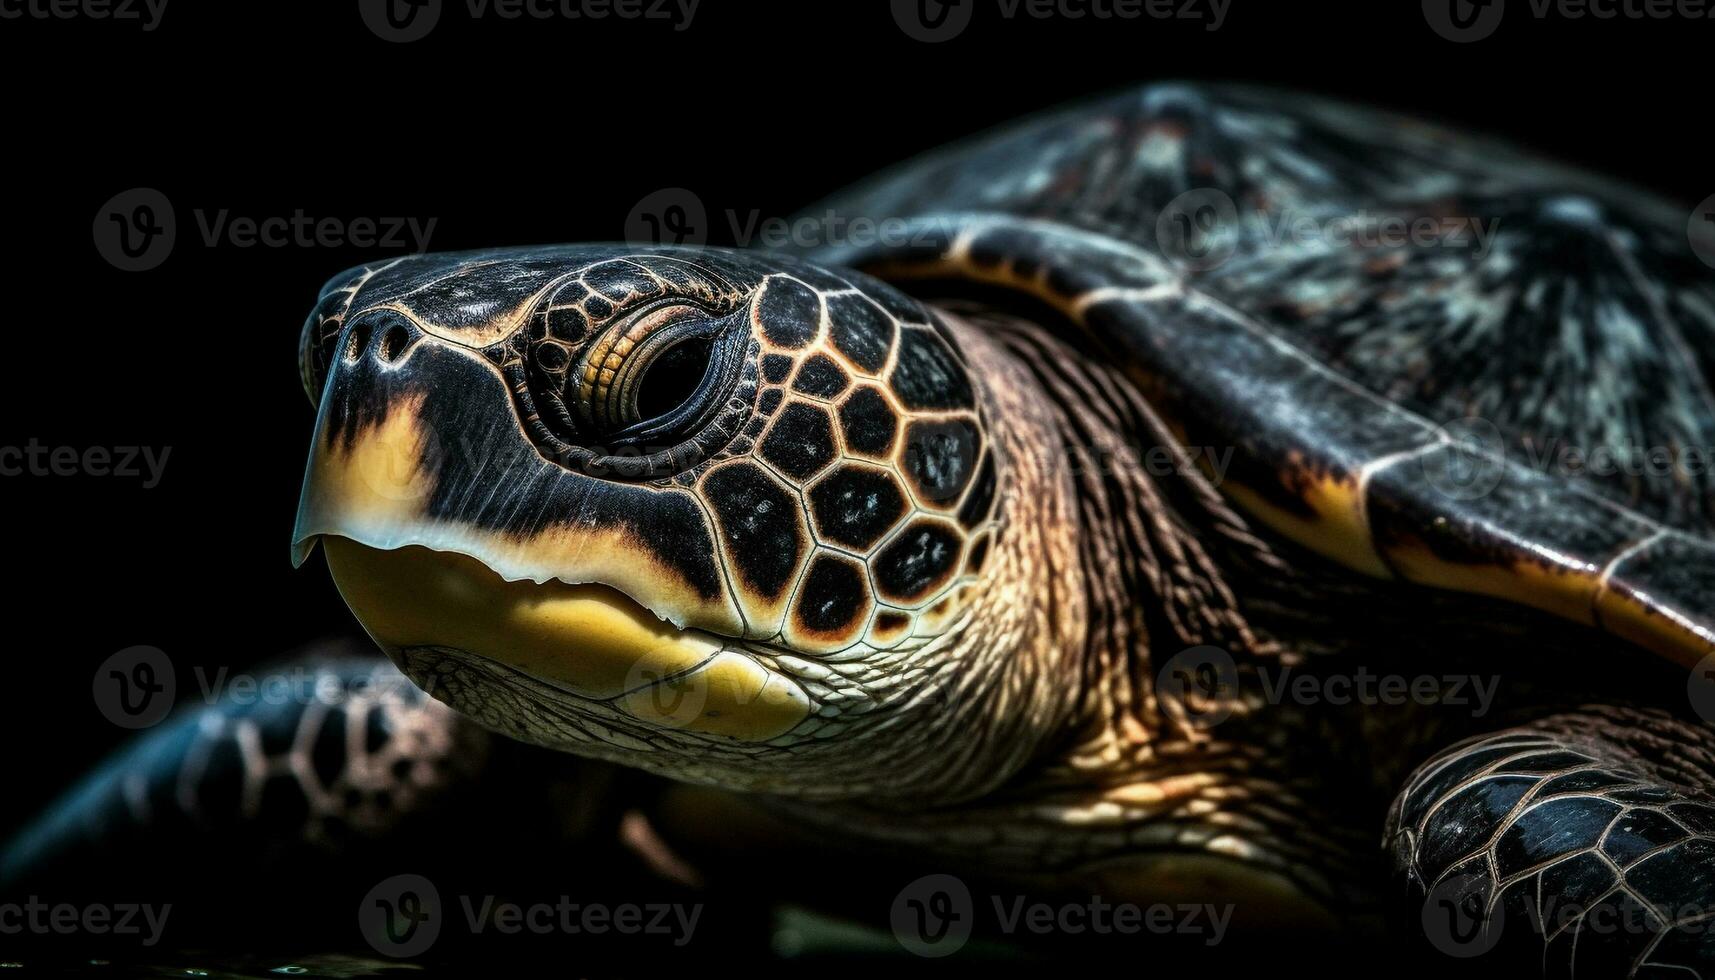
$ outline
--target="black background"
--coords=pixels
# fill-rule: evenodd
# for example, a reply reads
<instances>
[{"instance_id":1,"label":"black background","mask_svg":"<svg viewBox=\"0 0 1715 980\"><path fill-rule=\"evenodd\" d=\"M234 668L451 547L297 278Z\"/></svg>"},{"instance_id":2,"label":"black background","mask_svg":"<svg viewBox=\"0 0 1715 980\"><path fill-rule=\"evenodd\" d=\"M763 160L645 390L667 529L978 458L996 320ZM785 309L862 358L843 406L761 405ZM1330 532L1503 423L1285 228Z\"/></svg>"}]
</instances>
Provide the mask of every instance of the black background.
<instances>
[{"instance_id":1,"label":"black background","mask_svg":"<svg viewBox=\"0 0 1715 980\"><path fill-rule=\"evenodd\" d=\"M16 824L126 735L99 715L89 693L94 666L123 646L155 644L179 664L181 697L193 694L192 665L252 665L319 638L355 630L318 559L294 572L287 547L313 415L294 366L298 329L325 278L390 249L204 246L196 215L435 218L432 249L622 238L630 209L649 192L683 185L707 205L714 244L729 239L725 211L783 217L881 165L1077 95L1163 78L1236 79L1344 96L1502 135L1559 158L1651 187L1688 207L1715 190L1703 153L1715 21L1537 21L1518 0L1495 37L1457 46L1432 33L1415 0L1343 4L1235 0L1222 31L1180 22L1002 19L993 0L980 0L969 30L936 46L908 39L884 3L704 1L688 31L657 21L471 20L457 1L423 42L386 44L364 28L353 1L257 3L171 0L159 29L84 20L0 20L7 182L0 233L7 338L0 398L0 445L172 447L163 483L151 491L123 478L4 477L8 624L0 734L6 788L0 830ZM105 200L135 186L161 189L177 210L178 245L158 270L126 274L105 263L92 244L91 224Z\"/></svg>"}]
</instances>

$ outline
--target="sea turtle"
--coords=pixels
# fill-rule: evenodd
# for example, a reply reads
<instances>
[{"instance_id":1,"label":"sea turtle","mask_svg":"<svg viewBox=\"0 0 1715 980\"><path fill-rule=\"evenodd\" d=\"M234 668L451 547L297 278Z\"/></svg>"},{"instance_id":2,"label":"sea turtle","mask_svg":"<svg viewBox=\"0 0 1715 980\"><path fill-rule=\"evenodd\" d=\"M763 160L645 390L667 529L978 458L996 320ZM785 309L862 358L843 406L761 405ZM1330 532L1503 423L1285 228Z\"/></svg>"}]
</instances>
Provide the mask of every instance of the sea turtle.
<instances>
[{"instance_id":1,"label":"sea turtle","mask_svg":"<svg viewBox=\"0 0 1715 980\"><path fill-rule=\"evenodd\" d=\"M1715 644L1715 481L1699 462L1715 443L1715 280L1687 244L1687 212L1608 181L1430 125L1322 100L1235 87L1169 84L1065 108L918 160L806 212L826 241L784 252L620 243L418 255L367 265L331 279L302 332L302 379L318 412L293 546L300 563L319 542L343 597L386 655L468 727L670 778L647 809L663 855L738 852L759 879L827 892L859 856L1049 897L1231 907L1234 930L1347 930L1402 889L1443 952L1519 955L1549 975L1665 975L1673 966L1715 973L1715 766L1706 683Z\"/></svg>"}]
</instances>

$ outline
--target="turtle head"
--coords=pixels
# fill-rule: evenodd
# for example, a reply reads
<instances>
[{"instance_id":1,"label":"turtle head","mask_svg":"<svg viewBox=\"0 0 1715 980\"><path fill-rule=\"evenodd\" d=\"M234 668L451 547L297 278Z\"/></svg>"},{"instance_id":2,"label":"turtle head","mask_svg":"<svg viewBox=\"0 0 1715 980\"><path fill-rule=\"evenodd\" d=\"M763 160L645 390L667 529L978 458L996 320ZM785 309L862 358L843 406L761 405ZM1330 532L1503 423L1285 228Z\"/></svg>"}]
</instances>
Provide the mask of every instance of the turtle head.
<instances>
[{"instance_id":1,"label":"turtle head","mask_svg":"<svg viewBox=\"0 0 1715 980\"><path fill-rule=\"evenodd\" d=\"M819 796L978 792L1015 770L1050 729L1056 710L1032 700L1053 672L1049 618L1034 610L1054 571L1023 552L1057 517L1045 516L1019 450L1030 437L1028 410L1007 403L990 343L879 281L783 258L713 250L629 249L613 245L419 256L336 276L307 320L300 349L304 380L319 411L293 543L300 562L319 540L341 593L375 641L429 692L492 728L528 741L730 788Z\"/></svg>"}]
</instances>

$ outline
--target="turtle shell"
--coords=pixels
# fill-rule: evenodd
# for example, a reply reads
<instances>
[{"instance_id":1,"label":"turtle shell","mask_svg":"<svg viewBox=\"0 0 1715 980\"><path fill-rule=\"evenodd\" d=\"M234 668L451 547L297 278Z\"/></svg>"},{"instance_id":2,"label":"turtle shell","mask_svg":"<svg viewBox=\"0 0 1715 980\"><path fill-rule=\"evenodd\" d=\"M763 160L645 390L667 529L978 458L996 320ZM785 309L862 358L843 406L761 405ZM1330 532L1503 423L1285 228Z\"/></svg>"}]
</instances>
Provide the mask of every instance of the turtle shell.
<instances>
[{"instance_id":1,"label":"turtle shell","mask_svg":"<svg viewBox=\"0 0 1715 980\"><path fill-rule=\"evenodd\" d=\"M1370 575L1508 599L1581 621L1691 665L1715 648L1715 276L1692 249L1693 215L1631 188L1428 124L1306 97L1175 84L1150 88L1044 116L915 162L812 210L892 228L894 234L813 249L815 258L854 265L897 281L931 280L1043 302L1123 364L1188 445L1234 449L1220 486L1256 519L1322 554Z\"/></svg>"}]
</instances>

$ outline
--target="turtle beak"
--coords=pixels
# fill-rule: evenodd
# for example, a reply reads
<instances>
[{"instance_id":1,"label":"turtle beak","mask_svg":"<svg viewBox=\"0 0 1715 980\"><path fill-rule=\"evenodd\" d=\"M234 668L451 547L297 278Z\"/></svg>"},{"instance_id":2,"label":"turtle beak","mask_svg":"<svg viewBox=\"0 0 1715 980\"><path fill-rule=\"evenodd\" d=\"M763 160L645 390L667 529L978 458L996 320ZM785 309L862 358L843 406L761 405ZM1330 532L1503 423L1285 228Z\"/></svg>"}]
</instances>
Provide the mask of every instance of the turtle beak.
<instances>
[{"instance_id":1,"label":"turtle beak","mask_svg":"<svg viewBox=\"0 0 1715 980\"><path fill-rule=\"evenodd\" d=\"M543 458L526 438L503 378L481 352L416 332L403 341L377 342L336 362L323 389L293 540L295 562L301 564L319 540L340 592L371 637L404 667L411 648L453 649L526 674L567 701L604 704L629 720L750 740L771 738L793 727L809 710L802 690L732 648L744 628L726 592L698 575L697 547L707 536L700 508L667 492L575 474ZM714 559L712 539L702 558Z\"/></svg>"}]
</instances>

